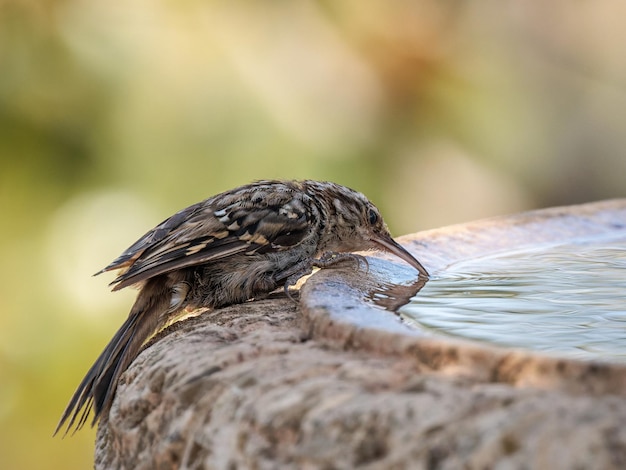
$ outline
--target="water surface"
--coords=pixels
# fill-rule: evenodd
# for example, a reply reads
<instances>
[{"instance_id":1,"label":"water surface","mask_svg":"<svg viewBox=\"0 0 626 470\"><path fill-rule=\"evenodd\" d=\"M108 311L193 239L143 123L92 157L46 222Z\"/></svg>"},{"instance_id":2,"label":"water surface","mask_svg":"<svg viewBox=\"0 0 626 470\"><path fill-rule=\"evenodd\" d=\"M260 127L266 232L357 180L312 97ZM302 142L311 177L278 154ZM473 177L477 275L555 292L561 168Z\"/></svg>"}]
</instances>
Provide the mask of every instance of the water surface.
<instances>
[{"instance_id":1,"label":"water surface","mask_svg":"<svg viewBox=\"0 0 626 470\"><path fill-rule=\"evenodd\" d=\"M626 239L599 241L595 239L479 258L454 264L429 281L410 303L398 311L410 325L436 333L488 342L499 345L525 348L582 358L597 358L605 360L626 361Z\"/></svg>"}]
</instances>

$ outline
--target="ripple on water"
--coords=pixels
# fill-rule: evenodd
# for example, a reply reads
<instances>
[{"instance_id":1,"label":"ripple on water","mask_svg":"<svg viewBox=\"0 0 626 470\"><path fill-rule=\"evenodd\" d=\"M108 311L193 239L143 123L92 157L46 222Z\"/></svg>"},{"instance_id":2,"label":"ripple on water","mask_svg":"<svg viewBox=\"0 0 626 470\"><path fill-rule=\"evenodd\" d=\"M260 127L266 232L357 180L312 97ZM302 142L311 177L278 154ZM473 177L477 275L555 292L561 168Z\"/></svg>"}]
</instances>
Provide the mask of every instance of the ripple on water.
<instances>
[{"instance_id":1,"label":"ripple on water","mask_svg":"<svg viewBox=\"0 0 626 470\"><path fill-rule=\"evenodd\" d=\"M502 254L465 261L450 266L429 281L412 301L398 311L410 325L436 333L493 343L498 345L527 348L582 358L592 358L626 362L626 239L621 240L584 241Z\"/></svg>"}]
</instances>

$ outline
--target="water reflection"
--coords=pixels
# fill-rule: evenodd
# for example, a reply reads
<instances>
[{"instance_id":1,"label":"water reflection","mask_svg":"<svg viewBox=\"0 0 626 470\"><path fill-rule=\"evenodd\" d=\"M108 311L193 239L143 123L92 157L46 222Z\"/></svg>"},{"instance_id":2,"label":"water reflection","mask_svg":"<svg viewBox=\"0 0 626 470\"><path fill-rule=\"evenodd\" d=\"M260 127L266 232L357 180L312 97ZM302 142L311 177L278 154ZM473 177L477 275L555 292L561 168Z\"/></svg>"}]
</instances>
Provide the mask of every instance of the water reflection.
<instances>
[{"instance_id":1,"label":"water reflection","mask_svg":"<svg viewBox=\"0 0 626 470\"><path fill-rule=\"evenodd\" d=\"M453 265L428 282L416 297L398 311L406 321L418 328L442 334L489 342L494 344L555 352L570 356L626 361L626 239L602 242L579 242L476 259Z\"/></svg>"},{"instance_id":2,"label":"water reflection","mask_svg":"<svg viewBox=\"0 0 626 470\"><path fill-rule=\"evenodd\" d=\"M416 295L424 286L429 280L421 276L410 284L384 283L369 294L369 300L373 301L376 305L380 306L390 311L395 312L401 307L409 303L412 297Z\"/></svg>"}]
</instances>

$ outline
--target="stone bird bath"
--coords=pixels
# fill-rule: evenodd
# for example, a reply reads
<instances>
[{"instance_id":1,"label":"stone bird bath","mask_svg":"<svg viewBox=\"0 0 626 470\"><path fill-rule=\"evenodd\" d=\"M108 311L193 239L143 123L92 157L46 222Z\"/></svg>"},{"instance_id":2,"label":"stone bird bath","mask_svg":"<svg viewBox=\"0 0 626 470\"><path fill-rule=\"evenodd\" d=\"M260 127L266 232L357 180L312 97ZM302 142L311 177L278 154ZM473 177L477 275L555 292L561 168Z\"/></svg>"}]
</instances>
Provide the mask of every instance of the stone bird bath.
<instances>
[{"instance_id":1,"label":"stone bird bath","mask_svg":"<svg viewBox=\"0 0 626 470\"><path fill-rule=\"evenodd\" d=\"M121 379L111 413L101 421L97 435L95 465L97 469L234 468L418 468L535 468L558 469L585 468L626 469L626 364L579 360L449 338L428 336L403 324L397 315L371 302L372 297L394 310L418 290L414 272L393 258L372 257L368 272L347 268L321 270L309 278L301 289L299 304L279 296L200 314L169 327L150 342ZM398 239L434 274L452 263L518 247L626 233L626 199L575 206L535 211L414 234Z\"/></svg>"}]
</instances>

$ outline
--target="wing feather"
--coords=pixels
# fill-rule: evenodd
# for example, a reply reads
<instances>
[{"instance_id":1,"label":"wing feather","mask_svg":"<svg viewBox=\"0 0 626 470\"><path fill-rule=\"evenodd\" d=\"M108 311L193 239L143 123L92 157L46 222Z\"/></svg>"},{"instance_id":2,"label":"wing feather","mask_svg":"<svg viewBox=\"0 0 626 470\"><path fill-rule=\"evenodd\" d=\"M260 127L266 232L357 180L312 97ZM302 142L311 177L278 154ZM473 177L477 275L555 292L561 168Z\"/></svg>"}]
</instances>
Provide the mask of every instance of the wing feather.
<instances>
[{"instance_id":1,"label":"wing feather","mask_svg":"<svg viewBox=\"0 0 626 470\"><path fill-rule=\"evenodd\" d=\"M148 248L157 245L188 219L198 212L202 206L204 201L188 207L178 212L161 223L144 235L107 266L95 274L95 276L108 271L125 268L132 265L137 258Z\"/></svg>"},{"instance_id":2,"label":"wing feather","mask_svg":"<svg viewBox=\"0 0 626 470\"><path fill-rule=\"evenodd\" d=\"M254 187L255 202L252 206L246 203L245 195L226 194L209 199L182 210L167 219L137 241L101 272L117 269L123 270L112 283L117 290L175 270L223 260L238 254L262 254L286 250L300 243L312 234L310 204L303 204L301 198L294 198L294 192L286 190L277 194L276 187Z\"/></svg>"}]
</instances>

